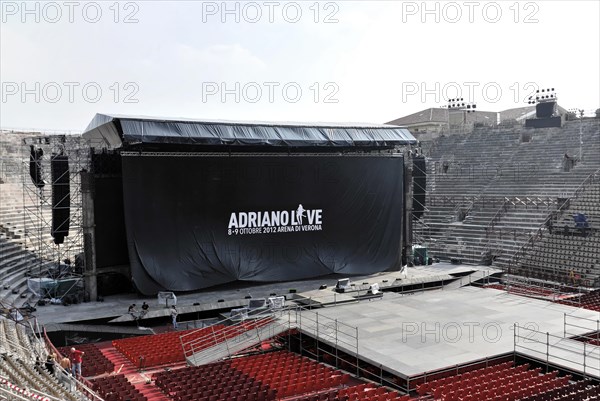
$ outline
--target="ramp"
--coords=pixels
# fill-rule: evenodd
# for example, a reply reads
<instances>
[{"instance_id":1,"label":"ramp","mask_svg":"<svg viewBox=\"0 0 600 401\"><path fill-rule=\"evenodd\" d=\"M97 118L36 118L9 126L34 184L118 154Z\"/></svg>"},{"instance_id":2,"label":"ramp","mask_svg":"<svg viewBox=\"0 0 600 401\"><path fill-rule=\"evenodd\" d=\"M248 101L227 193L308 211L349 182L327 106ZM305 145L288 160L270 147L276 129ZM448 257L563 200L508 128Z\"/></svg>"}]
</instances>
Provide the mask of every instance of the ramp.
<instances>
[{"instance_id":1,"label":"ramp","mask_svg":"<svg viewBox=\"0 0 600 401\"><path fill-rule=\"evenodd\" d=\"M242 322L253 326L249 328L241 323L237 325L228 326L219 330L216 330L205 336L186 343L182 337L182 344L187 363L194 366L206 364L220 360L229 357L244 350L258 345L263 341L282 333L289 329L289 322L286 314L285 319L276 317L271 317L258 319L249 323L249 321Z\"/></svg>"},{"instance_id":2,"label":"ramp","mask_svg":"<svg viewBox=\"0 0 600 401\"><path fill-rule=\"evenodd\" d=\"M496 269L488 269L484 270L477 270L468 275L461 277L450 283L444 286L444 289L457 289L466 286L470 285L475 282L486 279L496 274L501 274L503 271Z\"/></svg>"}]
</instances>

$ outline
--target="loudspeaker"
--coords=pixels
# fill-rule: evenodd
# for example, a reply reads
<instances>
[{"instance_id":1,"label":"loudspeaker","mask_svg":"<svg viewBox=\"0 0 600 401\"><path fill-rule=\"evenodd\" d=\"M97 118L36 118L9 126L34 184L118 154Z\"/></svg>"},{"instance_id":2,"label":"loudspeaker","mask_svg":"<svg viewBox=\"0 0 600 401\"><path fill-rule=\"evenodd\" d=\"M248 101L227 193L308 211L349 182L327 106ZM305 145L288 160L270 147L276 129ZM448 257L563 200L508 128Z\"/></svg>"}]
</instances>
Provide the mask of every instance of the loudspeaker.
<instances>
[{"instance_id":1,"label":"loudspeaker","mask_svg":"<svg viewBox=\"0 0 600 401\"><path fill-rule=\"evenodd\" d=\"M525 126L527 128L550 128L555 127L560 128L562 125L562 120L560 116L554 116L556 117L543 118L527 119Z\"/></svg>"},{"instance_id":2,"label":"loudspeaker","mask_svg":"<svg viewBox=\"0 0 600 401\"><path fill-rule=\"evenodd\" d=\"M422 217L424 211L426 199L426 161L424 156L418 156L413 158L413 214L417 219Z\"/></svg>"},{"instance_id":3,"label":"loudspeaker","mask_svg":"<svg viewBox=\"0 0 600 401\"><path fill-rule=\"evenodd\" d=\"M51 234L54 239L54 244L63 244L65 236L69 235L70 215L70 177L68 157L64 155L58 155L54 154L51 159L52 195L52 223Z\"/></svg>"},{"instance_id":4,"label":"loudspeaker","mask_svg":"<svg viewBox=\"0 0 600 401\"><path fill-rule=\"evenodd\" d=\"M538 103L536 106L536 117L539 118L547 118L551 117L554 113L556 102L544 102L542 103Z\"/></svg>"},{"instance_id":5,"label":"loudspeaker","mask_svg":"<svg viewBox=\"0 0 600 401\"><path fill-rule=\"evenodd\" d=\"M38 188L42 188L45 186L45 182L43 181L42 176L41 159L43 155L43 151L41 148L35 149L34 145L30 145L30 152L29 173L33 184Z\"/></svg>"}]
</instances>

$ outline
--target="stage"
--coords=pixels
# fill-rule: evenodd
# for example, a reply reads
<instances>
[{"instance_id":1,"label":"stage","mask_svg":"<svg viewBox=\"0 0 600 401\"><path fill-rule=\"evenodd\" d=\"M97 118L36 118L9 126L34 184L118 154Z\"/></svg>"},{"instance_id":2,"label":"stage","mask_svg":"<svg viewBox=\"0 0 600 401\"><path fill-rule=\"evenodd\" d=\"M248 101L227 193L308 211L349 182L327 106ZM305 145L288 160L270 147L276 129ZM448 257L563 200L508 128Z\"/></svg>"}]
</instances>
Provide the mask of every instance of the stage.
<instances>
[{"instance_id":1,"label":"stage","mask_svg":"<svg viewBox=\"0 0 600 401\"><path fill-rule=\"evenodd\" d=\"M349 276L332 275L313 279L298 281L271 283L234 283L189 293L177 293L177 305L180 315L214 311L225 309L237 308L248 304L247 295L256 298L266 298L273 294L284 295L291 300L293 298L300 303L304 300L312 298L311 302L333 303L334 299L333 290L337 280ZM135 303L139 308L144 301L151 305L147 318L140 320L140 325L153 325L147 319L163 317L170 322L170 311L163 306L159 306L156 297L146 297L135 294L122 294L104 297L104 302L89 302L67 306L57 305L37 306L36 316L40 324L61 323L73 323L92 320L115 320L119 322L133 324L131 316L127 312L128 306ZM414 285L439 282L439 280L454 280L453 275L462 275L468 272L490 270L489 267L465 265L453 265L441 262L433 265L408 268L406 273L396 271L349 277L353 283L379 283L382 288L391 286ZM321 291L317 290L323 285L327 285L327 290ZM297 294L290 294L290 289L295 289ZM341 300L344 294L338 294Z\"/></svg>"},{"instance_id":2,"label":"stage","mask_svg":"<svg viewBox=\"0 0 600 401\"><path fill-rule=\"evenodd\" d=\"M216 317L220 311L248 305L248 294L255 298L267 298L272 294L285 295L287 305L311 306L316 308L295 313L295 317L282 317L284 323L290 322L302 332L334 345L331 332L335 320L353 336L358 331L358 353L361 359L400 377L409 378L433 371L514 352L515 348L515 323L519 328L518 352L540 359L546 357L538 353L547 332L553 337L552 345L565 344L558 339L563 337L565 314L595 321L600 319L600 313L513 294L500 290L470 286L470 282L489 280L497 271L484 266L438 264L410 268L406 271L384 272L366 276L351 277L350 281L357 284L348 292L337 295L333 289L340 276L332 276L295 282L229 285L188 294L177 294L177 305L181 318L191 322L180 324L180 329L195 328L196 313L208 312ZM170 326L169 309L157 304L156 298L140 298L134 295L107 297L106 301L67 306L51 305L40 307L35 314L41 324L60 323L72 323L95 319L145 327ZM147 317L136 322L126 313L128 305L135 303L139 306L144 300L151 305ZM557 351L558 358L550 358L552 363L578 373L577 354L570 358L563 353L562 357L573 361L560 362L561 353ZM589 365L600 352L598 347L587 347L587 375L599 376L598 369ZM378 297L360 298L374 282L384 291ZM352 345L345 347L343 340L337 343L340 350L354 355L356 342L354 337L345 343ZM582 334L588 331L571 327L569 336ZM419 284L438 286L433 289L419 289ZM314 327L316 314L322 332ZM393 292L411 285L409 292ZM583 347L566 340L572 348ZM289 289L296 289L296 294L290 294ZM324 284L328 288L319 290ZM346 334L339 332L340 338Z\"/></svg>"},{"instance_id":3,"label":"stage","mask_svg":"<svg viewBox=\"0 0 600 401\"><path fill-rule=\"evenodd\" d=\"M318 310L320 318L334 319L347 325L358 327L358 352L361 358L394 374L407 377L512 352L514 348L514 325L561 337L564 329L564 313L595 320L600 318L600 313L511 294L503 291L469 286L452 290L444 289L404 295L385 292L383 299L338 306L334 308L325 308ZM528 346L529 332L522 328L520 344ZM587 373L598 375L597 368ZM582 334L575 331L571 330L570 334ZM588 353L594 351L588 346Z\"/></svg>"}]
</instances>

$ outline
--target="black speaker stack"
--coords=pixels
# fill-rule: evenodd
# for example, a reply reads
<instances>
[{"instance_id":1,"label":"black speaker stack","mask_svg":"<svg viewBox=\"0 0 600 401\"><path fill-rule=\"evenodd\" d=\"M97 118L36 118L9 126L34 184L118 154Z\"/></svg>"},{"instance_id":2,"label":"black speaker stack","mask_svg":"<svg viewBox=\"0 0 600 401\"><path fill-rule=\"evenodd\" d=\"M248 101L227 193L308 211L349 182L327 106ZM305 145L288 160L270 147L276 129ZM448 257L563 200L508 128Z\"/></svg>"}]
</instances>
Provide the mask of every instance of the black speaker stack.
<instances>
[{"instance_id":1,"label":"black speaker stack","mask_svg":"<svg viewBox=\"0 0 600 401\"><path fill-rule=\"evenodd\" d=\"M530 95L528 104L536 104L536 117L534 118L527 119L525 123L525 127L530 128L543 128L562 127L562 119L560 116L556 116L557 104L557 97L554 88L537 90L535 97L531 96Z\"/></svg>"},{"instance_id":2,"label":"black speaker stack","mask_svg":"<svg viewBox=\"0 0 600 401\"><path fill-rule=\"evenodd\" d=\"M36 149L33 145L30 145L30 152L29 173L33 184L38 188L42 188L46 185L42 177L42 171L41 162L43 155L43 151L40 147Z\"/></svg>"},{"instance_id":3,"label":"black speaker stack","mask_svg":"<svg viewBox=\"0 0 600 401\"><path fill-rule=\"evenodd\" d=\"M51 233L55 244L62 244L65 237L69 235L70 217L70 177L68 157L61 154L53 154L51 160L52 194L52 224Z\"/></svg>"},{"instance_id":4,"label":"black speaker stack","mask_svg":"<svg viewBox=\"0 0 600 401\"><path fill-rule=\"evenodd\" d=\"M548 102L545 102L536 104L536 117L539 118L550 118L554 114L556 107L556 102L552 101Z\"/></svg>"}]
</instances>

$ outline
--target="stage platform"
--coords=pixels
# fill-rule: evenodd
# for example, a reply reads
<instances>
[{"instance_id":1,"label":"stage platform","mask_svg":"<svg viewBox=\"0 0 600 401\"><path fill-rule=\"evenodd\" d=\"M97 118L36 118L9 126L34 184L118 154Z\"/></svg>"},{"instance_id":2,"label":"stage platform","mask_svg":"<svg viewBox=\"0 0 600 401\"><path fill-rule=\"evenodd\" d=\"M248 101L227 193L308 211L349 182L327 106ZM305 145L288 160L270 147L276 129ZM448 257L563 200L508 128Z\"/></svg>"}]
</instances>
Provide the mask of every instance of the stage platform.
<instances>
[{"instance_id":1,"label":"stage platform","mask_svg":"<svg viewBox=\"0 0 600 401\"><path fill-rule=\"evenodd\" d=\"M513 294L500 290L470 286L471 282L491 280L500 273L488 267L441 263L428 266L413 267L401 272L385 272L367 276L349 278L356 284L349 293L337 294L332 290L340 276L294 282L225 286L192 294L177 294L179 314L187 314L188 320L196 319L194 312L214 312L215 318L221 310L248 305L248 293L255 298L266 298L272 294L286 295L288 302L305 306L307 301L318 308L296 313L307 316L300 330L311 336L310 317L318 314L322 320L337 321L358 331L358 352L361 359L400 377L409 378L433 371L514 352L515 348L515 325L559 338L563 337L565 314L595 321L600 319L600 313ZM108 297L105 301L67 306L52 305L40 307L35 314L41 324L72 322L95 319L103 319L133 325L132 319L126 312L129 304L135 303L139 306L144 300L150 304L148 319L141 319L136 323L141 327L170 326L169 309L157 306L157 299L139 298L130 296ZM394 291L420 283L446 284L435 289L427 288L398 292ZM550 362L577 372L577 358L572 358L561 365L559 355ZM378 283L384 294L377 297L361 297L373 283ZM569 336L583 334L587 331L570 328ZM355 349L344 349L343 344L338 344L341 350L354 354ZM598 372L588 366L587 373L595 376ZM569 340L570 348L584 347ZM588 348L587 352L594 356L597 350ZM536 352L541 345L537 344L532 347ZM290 294L289 289L296 289L296 294ZM292 321L291 317L285 317L284 322ZM321 285L327 285L327 289L319 290ZM180 329L188 327L180 324Z\"/></svg>"},{"instance_id":2,"label":"stage platform","mask_svg":"<svg viewBox=\"0 0 600 401\"><path fill-rule=\"evenodd\" d=\"M366 299L373 299L381 297L384 292L400 292L404 293L413 292L420 292L434 288L456 289L476 282L487 283L493 276L500 277L502 271L488 267L476 266L464 266L450 265L446 263L436 265L412 267L400 272L381 274L361 279L351 280L351 287L340 293L333 288L306 291L296 295L293 300L300 305L314 307L321 307L360 301ZM379 291L376 295L371 290L372 284L377 284Z\"/></svg>"},{"instance_id":3,"label":"stage platform","mask_svg":"<svg viewBox=\"0 0 600 401\"><path fill-rule=\"evenodd\" d=\"M435 290L405 295L386 292L381 300L340 305L318 309L319 316L337 320L347 325L358 327L358 352L362 359L377 366L383 365L387 371L406 378L435 370L447 368L514 351L514 324L561 337L564 329L564 313L591 319L599 319L600 313L506 293L499 290L468 286L451 290L445 289ZM349 347L348 352L354 353ZM584 334L575 332L571 334Z\"/></svg>"},{"instance_id":4,"label":"stage platform","mask_svg":"<svg viewBox=\"0 0 600 401\"><path fill-rule=\"evenodd\" d=\"M323 297L320 302L327 303L335 303L332 291L338 280L349 276L336 275L302 281L273 283L235 283L193 293L177 294L177 307L180 315L224 310L246 306L249 302L245 297L250 295L254 298L267 298L272 294L281 295L298 300ZM61 323L73 323L92 320L104 320L108 322L133 324L133 319L127 312L128 306L134 302L139 308L145 300L150 306L150 310L144 318L137 322L141 325L151 325L151 319L169 318L170 312L166 307L158 305L157 298L143 297L133 294L125 294L105 297L103 302L90 302L68 306L56 305L38 306L34 313L40 324ZM453 275L464 275L470 272L489 271L490 267L466 265L456 265L442 262L427 266L410 267L404 272L383 272L367 276L350 276L351 281L359 285L364 295L369 286L361 283L379 283L380 287L403 286L436 282L440 280L454 280ZM327 292L319 291L320 285L327 285ZM290 289L296 289L296 294L290 294ZM464 285L468 284L463 276Z\"/></svg>"}]
</instances>

